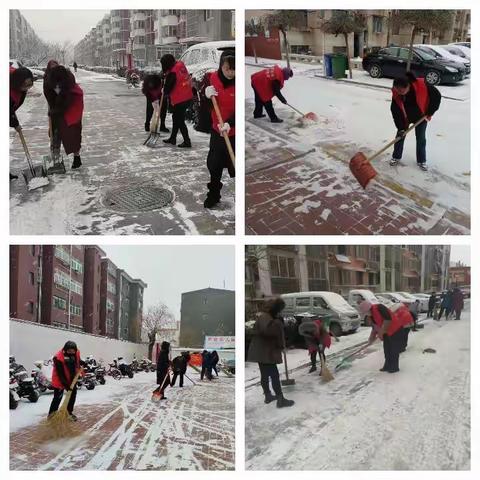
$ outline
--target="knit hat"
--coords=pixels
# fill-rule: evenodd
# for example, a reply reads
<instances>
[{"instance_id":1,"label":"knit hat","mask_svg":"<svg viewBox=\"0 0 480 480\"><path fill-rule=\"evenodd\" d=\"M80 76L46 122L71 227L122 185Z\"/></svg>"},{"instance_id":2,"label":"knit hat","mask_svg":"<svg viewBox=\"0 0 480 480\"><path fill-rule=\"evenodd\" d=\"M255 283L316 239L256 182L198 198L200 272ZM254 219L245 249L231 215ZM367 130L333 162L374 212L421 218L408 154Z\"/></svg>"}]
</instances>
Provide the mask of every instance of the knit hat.
<instances>
[{"instance_id":1,"label":"knit hat","mask_svg":"<svg viewBox=\"0 0 480 480\"><path fill-rule=\"evenodd\" d=\"M293 70L288 67L284 67L282 70L284 80L287 80L293 76Z\"/></svg>"},{"instance_id":2,"label":"knit hat","mask_svg":"<svg viewBox=\"0 0 480 480\"><path fill-rule=\"evenodd\" d=\"M362 315L366 315L369 314L372 306L371 302L365 300L358 305L359 311Z\"/></svg>"}]
</instances>

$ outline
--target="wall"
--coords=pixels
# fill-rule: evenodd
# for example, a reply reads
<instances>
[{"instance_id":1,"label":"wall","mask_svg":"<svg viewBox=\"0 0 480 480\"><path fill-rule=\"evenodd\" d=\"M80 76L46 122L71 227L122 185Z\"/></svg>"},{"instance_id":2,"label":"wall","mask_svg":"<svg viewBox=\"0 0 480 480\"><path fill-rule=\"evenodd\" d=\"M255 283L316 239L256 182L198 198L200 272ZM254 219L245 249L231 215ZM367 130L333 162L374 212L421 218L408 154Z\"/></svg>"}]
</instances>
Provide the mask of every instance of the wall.
<instances>
[{"instance_id":1,"label":"wall","mask_svg":"<svg viewBox=\"0 0 480 480\"><path fill-rule=\"evenodd\" d=\"M34 323L10 319L10 355L14 355L19 363L23 364L28 369L32 368L34 361L47 359L54 355L69 339L76 342L83 358L88 355L94 355L98 360L102 359L106 362L111 362L115 357L122 356L128 361L132 360L134 352L138 360L148 355L148 349L146 344L138 344L77 332L68 331Z\"/></svg>"},{"instance_id":2,"label":"wall","mask_svg":"<svg viewBox=\"0 0 480 480\"><path fill-rule=\"evenodd\" d=\"M277 60L281 60L280 41L278 35L278 31L274 37L271 31L271 35L268 39L263 36L245 37L245 55L248 56L254 57L254 49L255 49L257 57Z\"/></svg>"}]
</instances>

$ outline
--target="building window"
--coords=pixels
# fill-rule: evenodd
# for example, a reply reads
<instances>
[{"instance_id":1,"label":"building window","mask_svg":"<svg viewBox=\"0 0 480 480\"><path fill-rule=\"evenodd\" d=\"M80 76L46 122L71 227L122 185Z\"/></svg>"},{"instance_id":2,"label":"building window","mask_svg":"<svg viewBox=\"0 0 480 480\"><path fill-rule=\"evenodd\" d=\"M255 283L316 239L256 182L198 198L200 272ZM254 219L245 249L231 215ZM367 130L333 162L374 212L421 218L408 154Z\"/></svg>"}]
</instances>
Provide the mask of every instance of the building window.
<instances>
[{"instance_id":1,"label":"building window","mask_svg":"<svg viewBox=\"0 0 480 480\"><path fill-rule=\"evenodd\" d=\"M70 279L64 272L57 270L55 270L54 277L54 283L58 286L68 289L70 288Z\"/></svg>"},{"instance_id":2,"label":"building window","mask_svg":"<svg viewBox=\"0 0 480 480\"><path fill-rule=\"evenodd\" d=\"M73 280L70 281L71 285L70 287L72 291L80 295L82 295L83 291L83 288L82 284Z\"/></svg>"},{"instance_id":3,"label":"building window","mask_svg":"<svg viewBox=\"0 0 480 480\"><path fill-rule=\"evenodd\" d=\"M83 273L83 264L78 260L72 257L71 262L71 266L74 271L78 273Z\"/></svg>"},{"instance_id":4,"label":"building window","mask_svg":"<svg viewBox=\"0 0 480 480\"><path fill-rule=\"evenodd\" d=\"M81 314L81 307L78 305L72 303L71 305L70 303L70 314L77 316L80 316Z\"/></svg>"},{"instance_id":5,"label":"building window","mask_svg":"<svg viewBox=\"0 0 480 480\"><path fill-rule=\"evenodd\" d=\"M28 272L28 276L29 282L30 285L34 285L35 283L35 277L33 272Z\"/></svg>"},{"instance_id":6,"label":"building window","mask_svg":"<svg viewBox=\"0 0 480 480\"><path fill-rule=\"evenodd\" d=\"M379 16L373 16L373 33L382 33L383 29L383 18Z\"/></svg>"},{"instance_id":7,"label":"building window","mask_svg":"<svg viewBox=\"0 0 480 480\"><path fill-rule=\"evenodd\" d=\"M336 248L338 249L338 254L345 255L347 255L347 247L344 245L340 245Z\"/></svg>"},{"instance_id":8,"label":"building window","mask_svg":"<svg viewBox=\"0 0 480 480\"><path fill-rule=\"evenodd\" d=\"M208 315L206 314L202 314L202 321L205 322L208 320Z\"/></svg>"},{"instance_id":9,"label":"building window","mask_svg":"<svg viewBox=\"0 0 480 480\"><path fill-rule=\"evenodd\" d=\"M53 307L62 310L66 310L67 303L65 299L62 298L57 296L53 296Z\"/></svg>"},{"instance_id":10,"label":"building window","mask_svg":"<svg viewBox=\"0 0 480 480\"><path fill-rule=\"evenodd\" d=\"M363 272L358 272L357 270L356 275L356 284L358 285L362 285L363 283Z\"/></svg>"},{"instance_id":11,"label":"building window","mask_svg":"<svg viewBox=\"0 0 480 480\"><path fill-rule=\"evenodd\" d=\"M62 247L58 246L56 246L55 249L55 257L56 257L65 264L68 265L70 265L70 256Z\"/></svg>"},{"instance_id":12,"label":"building window","mask_svg":"<svg viewBox=\"0 0 480 480\"><path fill-rule=\"evenodd\" d=\"M108 292L109 292L115 295L116 293L116 288L115 284L111 283L112 282L107 282L107 288Z\"/></svg>"},{"instance_id":13,"label":"building window","mask_svg":"<svg viewBox=\"0 0 480 480\"><path fill-rule=\"evenodd\" d=\"M166 37L177 37L177 27L175 26L164 26L163 29L163 36Z\"/></svg>"},{"instance_id":14,"label":"building window","mask_svg":"<svg viewBox=\"0 0 480 480\"><path fill-rule=\"evenodd\" d=\"M308 267L308 273L309 279L325 279L326 277L325 270L325 265L322 263L317 261L309 260L307 265Z\"/></svg>"},{"instance_id":15,"label":"building window","mask_svg":"<svg viewBox=\"0 0 480 480\"><path fill-rule=\"evenodd\" d=\"M204 305L207 305L208 301L207 297L204 297L203 302Z\"/></svg>"},{"instance_id":16,"label":"building window","mask_svg":"<svg viewBox=\"0 0 480 480\"><path fill-rule=\"evenodd\" d=\"M109 300L107 300L106 303L107 308L107 312L109 312L109 313L114 311L114 303Z\"/></svg>"},{"instance_id":17,"label":"building window","mask_svg":"<svg viewBox=\"0 0 480 480\"><path fill-rule=\"evenodd\" d=\"M205 21L209 20L213 18L213 10L204 10L204 21Z\"/></svg>"},{"instance_id":18,"label":"building window","mask_svg":"<svg viewBox=\"0 0 480 480\"><path fill-rule=\"evenodd\" d=\"M32 302L27 302L27 309L28 313L32 313L33 315L34 311L34 303Z\"/></svg>"},{"instance_id":19,"label":"building window","mask_svg":"<svg viewBox=\"0 0 480 480\"><path fill-rule=\"evenodd\" d=\"M291 278L295 278L295 265L294 258L275 255L270 255L270 268L272 277Z\"/></svg>"}]
</instances>

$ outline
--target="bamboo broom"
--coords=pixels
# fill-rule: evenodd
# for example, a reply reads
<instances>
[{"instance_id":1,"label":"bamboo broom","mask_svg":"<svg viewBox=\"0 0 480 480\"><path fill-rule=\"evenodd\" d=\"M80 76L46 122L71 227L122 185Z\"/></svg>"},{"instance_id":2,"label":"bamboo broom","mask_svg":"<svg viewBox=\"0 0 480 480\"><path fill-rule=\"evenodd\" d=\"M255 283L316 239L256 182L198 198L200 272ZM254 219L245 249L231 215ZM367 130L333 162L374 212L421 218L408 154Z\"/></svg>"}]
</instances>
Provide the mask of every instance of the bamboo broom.
<instances>
[{"instance_id":1,"label":"bamboo broom","mask_svg":"<svg viewBox=\"0 0 480 480\"><path fill-rule=\"evenodd\" d=\"M334 380L334 377L328 368L321 352L320 352L321 372L322 381L327 382Z\"/></svg>"}]
</instances>

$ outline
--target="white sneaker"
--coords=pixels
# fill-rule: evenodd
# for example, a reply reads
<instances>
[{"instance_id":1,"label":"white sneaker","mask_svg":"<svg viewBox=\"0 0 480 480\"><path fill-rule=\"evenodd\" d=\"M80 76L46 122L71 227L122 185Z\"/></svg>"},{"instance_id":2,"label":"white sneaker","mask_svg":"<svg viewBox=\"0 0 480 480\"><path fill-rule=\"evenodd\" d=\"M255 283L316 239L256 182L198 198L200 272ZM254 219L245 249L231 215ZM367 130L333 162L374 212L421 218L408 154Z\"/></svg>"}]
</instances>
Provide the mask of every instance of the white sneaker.
<instances>
[{"instance_id":1,"label":"white sneaker","mask_svg":"<svg viewBox=\"0 0 480 480\"><path fill-rule=\"evenodd\" d=\"M418 163L419 168L423 170L424 171L428 171L428 167L427 167L426 163Z\"/></svg>"},{"instance_id":2,"label":"white sneaker","mask_svg":"<svg viewBox=\"0 0 480 480\"><path fill-rule=\"evenodd\" d=\"M392 157L390 161L390 166L397 166L400 160L398 159L396 159Z\"/></svg>"}]
</instances>

